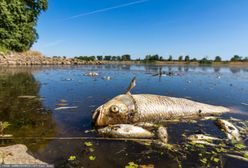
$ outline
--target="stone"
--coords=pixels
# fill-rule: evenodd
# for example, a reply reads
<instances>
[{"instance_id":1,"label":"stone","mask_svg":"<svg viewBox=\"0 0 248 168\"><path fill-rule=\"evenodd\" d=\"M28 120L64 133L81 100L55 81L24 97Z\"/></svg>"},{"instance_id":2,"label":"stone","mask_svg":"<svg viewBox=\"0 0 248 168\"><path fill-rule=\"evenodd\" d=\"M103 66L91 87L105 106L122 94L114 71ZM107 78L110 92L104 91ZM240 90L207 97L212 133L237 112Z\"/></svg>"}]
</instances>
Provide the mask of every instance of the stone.
<instances>
[{"instance_id":1,"label":"stone","mask_svg":"<svg viewBox=\"0 0 248 168\"><path fill-rule=\"evenodd\" d=\"M48 164L35 158L31 155L27 153L27 149L28 150L26 146L22 144L15 144L17 145L13 145L4 147L0 147L0 164Z\"/></svg>"}]
</instances>

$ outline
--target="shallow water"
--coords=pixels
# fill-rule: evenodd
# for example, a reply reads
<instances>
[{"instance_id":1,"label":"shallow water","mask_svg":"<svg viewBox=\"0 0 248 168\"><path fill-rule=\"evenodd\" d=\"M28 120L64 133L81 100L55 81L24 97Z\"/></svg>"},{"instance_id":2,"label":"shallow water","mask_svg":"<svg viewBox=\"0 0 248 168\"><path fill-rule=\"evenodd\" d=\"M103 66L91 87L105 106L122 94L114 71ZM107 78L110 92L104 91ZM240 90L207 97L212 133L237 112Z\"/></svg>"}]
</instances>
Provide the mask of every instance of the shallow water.
<instances>
[{"instance_id":1,"label":"shallow water","mask_svg":"<svg viewBox=\"0 0 248 168\"><path fill-rule=\"evenodd\" d=\"M1 140L1 146L18 143L22 143L26 144L33 155L43 161L53 164L57 167L106 167L110 168L123 167L132 161L138 164L153 164L157 167L179 167L174 155L164 153L163 150L129 141L92 140L80 140L75 137L98 137L95 133L85 133L85 130L92 130L91 119L91 115L95 108L117 95L121 94L125 92L132 78L136 75L137 81L137 85L132 91L133 94L144 93L164 95L178 97L182 97L206 103L230 107L244 114L228 114L221 116L228 119L230 116L244 120L248 120L248 68L210 67L185 66L125 65L100 65L98 66L76 66L6 67L0 67L0 120L9 122L11 126L5 130L6 133L15 135L13 137L30 137L27 139L22 138L11 140ZM169 139L169 143L181 143L183 133L191 134L199 131L204 132L221 137L225 136L215 125L212 121L202 121L198 123L168 124ZM238 168L247 167L247 163L234 159L223 157L222 159L224 167L236 167ZM192 154L182 161L183 167L199 167L202 163L195 161L196 155ZM176 76L166 76L162 77L152 75L158 73L161 68L168 73L170 71L178 73ZM55 110L61 104L68 104L65 106L77 106L77 109L59 110ZM96 77L90 77L83 75L89 71L98 71L100 75ZM84 146L85 141L92 141L94 151L89 151L89 147ZM25 95L32 95L37 97L32 99L17 97ZM76 160L72 161L68 161L69 156L76 156ZM113 80L104 80L103 76L111 76ZM91 155L96 157L93 162L89 158ZM58 139L59 137L70 137L70 139ZM47 137L57 137L57 138L44 140Z\"/></svg>"}]
</instances>

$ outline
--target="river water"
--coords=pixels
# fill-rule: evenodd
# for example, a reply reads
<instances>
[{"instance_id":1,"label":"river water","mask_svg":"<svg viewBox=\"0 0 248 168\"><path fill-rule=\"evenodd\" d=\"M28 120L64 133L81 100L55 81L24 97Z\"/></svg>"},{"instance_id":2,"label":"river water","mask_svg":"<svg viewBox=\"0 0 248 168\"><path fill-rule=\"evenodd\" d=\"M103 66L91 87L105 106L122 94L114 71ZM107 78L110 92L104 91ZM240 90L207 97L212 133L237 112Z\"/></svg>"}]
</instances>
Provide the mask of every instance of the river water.
<instances>
[{"instance_id":1,"label":"river water","mask_svg":"<svg viewBox=\"0 0 248 168\"><path fill-rule=\"evenodd\" d=\"M132 94L145 93L187 98L193 100L211 104L225 106L234 109L239 114L226 114L220 117L227 118L234 117L243 120L248 120L248 68L228 67L184 66L129 65L88 65L83 66L43 66L21 67L10 67L4 66L0 67L0 121L7 121L11 124L5 131L5 133L14 135L15 139L9 140L0 140L2 146L20 143L27 145L29 152L39 159L48 163L53 164L57 167L83 167L96 168L109 167L107 168L125 167L130 162L141 165L153 164L156 168L169 167L179 167L180 163L183 167L197 167L204 166L194 151L185 158L181 159L179 164L178 159L175 159L175 155L167 153L160 149L130 141L119 141L99 139L93 139L99 136L94 132L86 131L92 129L91 116L93 111L99 106L115 96L125 92L132 78L136 76L136 87L132 90ZM182 133L188 135L199 132L202 132L221 137L226 136L215 125L213 121L204 121L197 123L192 123L172 124L168 125L169 139L169 143L174 144L178 144L182 142ZM221 160L221 165L210 164L210 166L217 166L242 168L248 166L247 162L223 156L218 156ZM174 72L173 76L153 76L161 70L167 72ZM91 77L83 75L90 71L94 71L100 74L96 77ZM78 108L63 110L56 110L56 108L62 106L75 106ZM68 161L69 156L75 156L76 160ZM112 80L105 80L103 76L110 76ZM35 98L29 97L19 97L27 95L35 96ZM77 137L87 137L90 139L85 140ZM91 142L87 147L84 142Z\"/></svg>"}]
</instances>

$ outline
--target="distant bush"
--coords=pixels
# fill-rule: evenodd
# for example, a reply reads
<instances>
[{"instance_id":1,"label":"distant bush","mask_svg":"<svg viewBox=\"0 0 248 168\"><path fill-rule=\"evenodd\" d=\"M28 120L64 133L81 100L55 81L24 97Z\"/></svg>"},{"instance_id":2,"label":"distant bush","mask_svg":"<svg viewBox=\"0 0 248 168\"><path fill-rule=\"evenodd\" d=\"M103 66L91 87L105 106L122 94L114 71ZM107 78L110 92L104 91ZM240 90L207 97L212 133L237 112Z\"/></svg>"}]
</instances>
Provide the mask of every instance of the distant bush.
<instances>
[{"instance_id":1,"label":"distant bush","mask_svg":"<svg viewBox=\"0 0 248 168\"><path fill-rule=\"evenodd\" d=\"M220 56L216 56L214 62L221 62L222 60Z\"/></svg>"},{"instance_id":2,"label":"distant bush","mask_svg":"<svg viewBox=\"0 0 248 168\"><path fill-rule=\"evenodd\" d=\"M206 57L202 59L198 62L201 64L212 64L212 61L207 59Z\"/></svg>"},{"instance_id":3,"label":"distant bush","mask_svg":"<svg viewBox=\"0 0 248 168\"><path fill-rule=\"evenodd\" d=\"M184 60L187 62L191 61L190 60L190 58L187 54L187 57L186 55Z\"/></svg>"},{"instance_id":4,"label":"distant bush","mask_svg":"<svg viewBox=\"0 0 248 168\"><path fill-rule=\"evenodd\" d=\"M183 60L183 56L179 56L178 61L182 61Z\"/></svg>"},{"instance_id":5,"label":"distant bush","mask_svg":"<svg viewBox=\"0 0 248 168\"><path fill-rule=\"evenodd\" d=\"M242 61L242 57L237 55L234 55L231 59L230 61L234 62L238 61Z\"/></svg>"},{"instance_id":6,"label":"distant bush","mask_svg":"<svg viewBox=\"0 0 248 168\"><path fill-rule=\"evenodd\" d=\"M87 61L94 61L96 59L95 56L81 56L77 57L74 58L82 60Z\"/></svg>"},{"instance_id":7,"label":"distant bush","mask_svg":"<svg viewBox=\"0 0 248 168\"><path fill-rule=\"evenodd\" d=\"M246 57L242 60L245 62L248 62L248 57Z\"/></svg>"}]
</instances>

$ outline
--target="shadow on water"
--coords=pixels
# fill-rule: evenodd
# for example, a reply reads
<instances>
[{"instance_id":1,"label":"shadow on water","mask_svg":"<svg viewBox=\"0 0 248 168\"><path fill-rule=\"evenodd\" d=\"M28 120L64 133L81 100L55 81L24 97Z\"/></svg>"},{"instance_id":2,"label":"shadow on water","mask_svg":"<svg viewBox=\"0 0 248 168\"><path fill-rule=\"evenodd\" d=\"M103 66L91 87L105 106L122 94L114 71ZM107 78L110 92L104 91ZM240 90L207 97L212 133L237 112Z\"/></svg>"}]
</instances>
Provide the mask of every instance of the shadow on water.
<instances>
[{"instance_id":1,"label":"shadow on water","mask_svg":"<svg viewBox=\"0 0 248 168\"><path fill-rule=\"evenodd\" d=\"M178 163L175 156L167 153L162 150L133 142L127 141L91 140L77 140L72 138L75 137L98 137L95 133L87 133L84 131L92 129L91 124L91 115L95 108L115 96L125 92L129 83L133 76L137 76L137 86L133 90L133 94L143 93L182 97L206 103L230 107L234 107L240 111L247 113L248 89L248 72L246 68L178 66L134 65L87 65L83 66L64 66L4 67L0 67L0 121L7 121L12 125L6 129L6 133L15 135L13 137L43 137L37 138L10 140L1 140L1 146L4 146L17 143L22 143L28 146L29 150L38 158L43 161L53 164L57 167L109 167L107 168L123 167L132 161L138 164L154 164L156 168L165 167L178 168ZM214 124L211 120L205 122L177 124L168 125L169 139L169 143L182 143L182 133L189 135L200 131L221 137L225 136ZM201 166L201 162L196 161L197 153L192 155L183 161L183 167L197 167ZM235 166L241 168L245 167L243 162L232 159L223 158L223 163L226 168ZM172 72L181 75L158 77L152 75L162 71L167 72ZM61 104L68 106L76 106L76 109L60 110L55 110ZM90 71L98 71L100 75L96 77L90 77L83 75ZM248 119L246 115L233 114L222 117L235 117L244 120ZM52 139L44 140L45 137L72 137L70 140ZM30 95L36 98L20 98L19 96ZM68 161L69 156L76 156L75 161ZM111 76L113 80L104 80L103 76ZM90 141L93 145L88 147L83 143Z\"/></svg>"}]
</instances>

